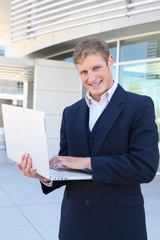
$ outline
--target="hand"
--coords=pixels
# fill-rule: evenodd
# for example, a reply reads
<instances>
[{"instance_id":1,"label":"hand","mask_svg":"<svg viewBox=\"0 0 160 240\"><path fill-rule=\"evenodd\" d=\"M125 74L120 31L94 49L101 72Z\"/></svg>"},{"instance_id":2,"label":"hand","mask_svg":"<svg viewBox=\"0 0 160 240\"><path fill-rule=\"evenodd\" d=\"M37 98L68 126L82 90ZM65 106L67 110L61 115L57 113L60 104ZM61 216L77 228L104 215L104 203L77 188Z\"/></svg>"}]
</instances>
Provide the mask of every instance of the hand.
<instances>
[{"instance_id":1,"label":"hand","mask_svg":"<svg viewBox=\"0 0 160 240\"><path fill-rule=\"evenodd\" d=\"M41 181L46 183L50 182L50 180L36 173L36 169L35 171L32 167L32 160L29 155L30 154L25 153L22 155L21 162L22 163L17 163L16 165L19 169L20 170L22 171L25 176L39 179Z\"/></svg>"},{"instance_id":2,"label":"hand","mask_svg":"<svg viewBox=\"0 0 160 240\"><path fill-rule=\"evenodd\" d=\"M82 169L80 170L87 169L92 170L91 164L91 160L90 157L78 157L62 156L54 156L50 161L50 167L54 167L54 169L56 169L63 165L64 166L68 168L75 169Z\"/></svg>"}]
</instances>

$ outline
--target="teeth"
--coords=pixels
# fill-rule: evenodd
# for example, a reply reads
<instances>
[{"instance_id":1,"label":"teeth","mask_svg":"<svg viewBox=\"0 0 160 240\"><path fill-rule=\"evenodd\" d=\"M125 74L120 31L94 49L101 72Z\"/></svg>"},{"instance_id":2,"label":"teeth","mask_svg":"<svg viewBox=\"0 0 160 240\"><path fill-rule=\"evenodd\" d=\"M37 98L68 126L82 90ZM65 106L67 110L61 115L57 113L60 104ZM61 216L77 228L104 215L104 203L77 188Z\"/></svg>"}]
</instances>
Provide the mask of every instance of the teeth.
<instances>
[{"instance_id":1,"label":"teeth","mask_svg":"<svg viewBox=\"0 0 160 240\"><path fill-rule=\"evenodd\" d=\"M99 82L95 84L92 84L92 86L96 86L101 83Z\"/></svg>"}]
</instances>

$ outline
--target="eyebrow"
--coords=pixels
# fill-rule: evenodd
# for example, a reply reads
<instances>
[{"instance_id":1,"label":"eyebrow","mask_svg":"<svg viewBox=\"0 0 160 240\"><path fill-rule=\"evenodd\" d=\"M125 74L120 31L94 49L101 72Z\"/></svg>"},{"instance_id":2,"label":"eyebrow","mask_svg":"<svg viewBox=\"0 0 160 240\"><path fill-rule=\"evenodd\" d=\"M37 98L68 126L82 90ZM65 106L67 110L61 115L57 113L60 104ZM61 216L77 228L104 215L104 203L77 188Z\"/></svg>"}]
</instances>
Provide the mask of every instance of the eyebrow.
<instances>
[{"instance_id":1,"label":"eyebrow","mask_svg":"<svg viewBox=\"0 0 160 240\"><path fill-rule=\"evenodd\" d=\"M80 71L80 73L85 72L86 72L88 71L84 69Z\"/></svg>"},{"instance_id":2,"label":"eyebrow","mask_svg":"<svg viewBox=\"0 0 160 240\"><path fill-rule=\"evenodd\" d=\"M102 67L102 64L97 64L93 66L90 68L93 69L96 67Z\"/></svg>"},{"instance_id":3,"label":"eyebrow","mask_svg":"<svg viewBox=\"0 0 160 240\"><path fill-rule=\"evenodd\" d=\"M96 67L101 67L103 65L99 63L94 65L89 69L92 69ZM80 74L84 72L88 72L88 70L84 69L79 72Z\"/></svg>"}]
</instances>

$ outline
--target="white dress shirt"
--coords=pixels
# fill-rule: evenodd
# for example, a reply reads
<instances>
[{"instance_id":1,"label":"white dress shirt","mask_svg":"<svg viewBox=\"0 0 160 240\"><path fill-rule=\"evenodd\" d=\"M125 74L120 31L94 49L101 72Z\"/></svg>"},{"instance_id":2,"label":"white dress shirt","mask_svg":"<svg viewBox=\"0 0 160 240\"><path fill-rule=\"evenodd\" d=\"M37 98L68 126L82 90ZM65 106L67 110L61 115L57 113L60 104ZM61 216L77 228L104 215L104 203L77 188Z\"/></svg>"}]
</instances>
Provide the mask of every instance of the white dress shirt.
<instances>
[{"instance_id":1,"label":"white dress shirt","mask_svg":"<svg viewBox=\"0 0 160 240\"><path fill-rule=\"evenodd\" d=\"M91 132L96 122L104 110L106 108L118 85L115 81L114 83L110 89L104 93L102 94L101 99L99 102L95 101L90 95L89 90L87 93L85 99L87 104L89 108L89 128Z\"/></svg>"}]
</instances>

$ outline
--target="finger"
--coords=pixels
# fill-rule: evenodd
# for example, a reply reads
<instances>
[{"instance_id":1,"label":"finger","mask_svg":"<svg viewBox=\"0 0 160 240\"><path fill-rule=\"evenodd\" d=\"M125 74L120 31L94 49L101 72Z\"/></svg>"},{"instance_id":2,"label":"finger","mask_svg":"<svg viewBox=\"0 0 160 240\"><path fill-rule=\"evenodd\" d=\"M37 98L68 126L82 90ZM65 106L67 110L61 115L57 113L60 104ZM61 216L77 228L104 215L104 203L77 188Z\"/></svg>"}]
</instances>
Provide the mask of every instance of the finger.
<instances>
[{"instance_id":1,"label":"finger","mask_svg":"<svg viewBox=\"0 0 160 240\"><path fill-rule=\"evenodd\" d=\"M28 177L31 177L32 176L31 173L29 173L24 170L22 170L23 174L24 175Z\"/></svg>"},{"instance_id":2,"label":"finger","mask_svg":"<svg viewBox=\"0 0 160 240\"><path fill-rule=\"evenodd\" d=\"M52 167L54 165L53 160L50 160L49 162L49 166Z\"/></svg>"},{"instance_id":3,"label":"finger","mask_svg":"<svg viewBox=\"0 0 160 240\"><path fill-rule=\"evenodd\" d=\"M24 158L25 160L25 155L27 153L24 153L23 155L22 153L21 162L21 168L23 166Z\"/></svg>"},{"instance_id":4,"label":"finger","mask_svg":"<svg viewBox=\"0 0 160 240\"><path fill-rule=\"evenodd\" d=\"M50 158L49 165L50 167L54 166L57 162L58 160L58 156L54 156L51 160Z\"/></svg>"},{"instance_id":5,"label":"finger","mask_svg":"<svg viewBox=\"0 0 160 240\"><path fill-rule=\"evenodd\" d=\"M22 154L22 159L21 163L22 169L26 168L28 157L29 157L27 153L26 152L23 156Z\"/></svg>"},{"instance_id":6,"label":"finger","mask_svg":"<svg viewBox=\"0 0 160 240\"><path fill-rule=\"evenodd\" d=\"M50 179L48 179L38 174L37 173L35 169L31 168L30 171L32 175L32 177L40 180L41 181L45 181L43 182L50 181Z\"/></svg>"},{"instance_id":7,"label":"finger","mask_svg":"<svg viewBox=\"0 0 160 240\"><path fill-rule=\"evenodd\" d=\"M28 173L29 173L31 168L32 168L32 162L31 158L28 158L26 164L25 172Z\"/></svg>"},{"instance_id":8,"label":"finger","mask_svg":"<svg viewBox=\"0 0 160 240\"><path fill-rule=\"evenodd\" d=\"M23 153L21 157L21 164L22 164L25 157L25 154L27 153Z\"/></svg>"},{"instance_id":9,"label":"finger","mask_svg":"<svg viewBox=\"0 0 160 240\"><path fill-rule=\"evenodd\" d=\"M31 168L30 171L33 177L36 178L38 177L38 175L35 169Z\"/></svg>"},{"instance_id":10,"label":"finger","mask_svg":"<svg viewBox=\"0 0 160 240\"><path fill-rule=\"evenodd\" d=\"M63 165L64 166L66 166L64 162L62 161L58 161L55 165L54 163L54 167L53 167L55 170L59 168L59 167Z\"/></svg>"},{"instance_id":11,"label":"finger","mask_svg":"<svg viewBox=\"0 0 160 240\"><path fill-rule=\"evenodd\" d=\"M20 163L16 163L16 165L19 169L20 170L22 171L21 164Z\"/></svg>"}]
</instances>

